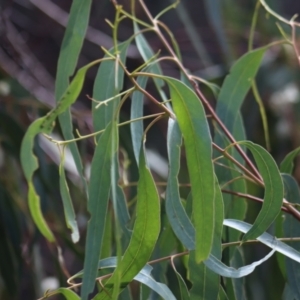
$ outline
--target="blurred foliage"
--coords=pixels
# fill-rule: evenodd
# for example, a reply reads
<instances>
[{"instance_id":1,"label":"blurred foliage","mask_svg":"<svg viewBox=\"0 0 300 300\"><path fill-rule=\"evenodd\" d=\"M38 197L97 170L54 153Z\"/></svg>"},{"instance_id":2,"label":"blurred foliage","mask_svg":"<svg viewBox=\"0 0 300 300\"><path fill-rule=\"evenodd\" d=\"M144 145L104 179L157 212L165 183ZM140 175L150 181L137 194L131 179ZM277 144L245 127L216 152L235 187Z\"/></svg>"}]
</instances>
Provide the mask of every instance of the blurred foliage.
<instances>
[{"instance_id":1,"label":"blurred foliage","mask_svg":"<svg viewBox=\"0 0 300 300\"><path fill-rule=\"evenodd\" d=\"M78 244L73 244L65 224L59 189L59 157L56 150L39 136L35 143L35 152L40 162L40 168L33 179L40 195L43 213L61 248L57 249L48 243L35 228L28 210L26 195L27 187L20 165L20 145L26 130L30 123L54 107L54 80L59 51L67 21L71 0L52 1L48 0L5 0L0 2L0 275L0 299L34 299L41 296L45 289L66 286L66 278L82 269L86 226L88 215L82 186L70 156L66 158L67 179L75 208L80 232L83 237ZM178 8L163 16L162 20L174 34L180 46L183 63L193 74L220 85L234 60L247 52L251 22L256 2L252 0L204 1L190 1L182 0ZM279 163L288 152L300 145L299 64L290 46L273 46L267 53L257 76L257 85L267 114L271 143L271 152ZM79 60L79 67L102 56L99 45L109 48L113 45L110 28L103 19L114 20L115 9L109 0L93 1L88 31ZM280 299L284 289L283 276L275 258L256 269L253 274L245 278L247 299ZM88 73L83 92L72 109L74 126L82 135L92 132L91 102L85 95L90 94L97 69L93 68ZM242 109L248 140L265 145L261 117L253 95L248 93ZM260 9L254 39L254 48L262 46L282 38L273 18ZM129 176L132 182L137 180L138 175L131 144L129 126L120 130L120 144L123 151L119 154L124 177ZM147 148L151 149L155 158L165 161L167 156L166 141L167 129L166 122L159 122L150 131L147 140ZM280 14L289 19L295 14L300 12L300 3L292 0L284 1L272 1L272 7ZM178 295L178 279L165 263L154 267L153 276L163 282L161 268L165 270L173 293ZM92 140L78 143L85 168L89 171L92 155ZM132 71L143 62L135 45L130 45L128 52L127 68ZM260 246L246 246L244 261L258 260L266 250ZM119 29L118 40L125 41L133 32L132 23L126 20ZM164 246L162 234L160 254L154 253L153 258L169 254L177 240L173 239ZM176 77L180 74L174 65L166 61L161 64L164 74ZM145 34L155 54L162 47L161 41L152 34ZM153 13L159 12L166 3L148 0L147 5ZM253 221L259 207L251 202L246 220ZM146 288L141 291L132 283L131 289L136 296L150 294ZM188 183L187 168L183 167L179 174L180 182ZM130 114L130 108L126 103L122 109L120 118L126 120ZM144 109L147 114L157 113L157 108L146 102ZM300 182L300 164L295 164L294 177ZM124 190L130 200L135 193L136 187ZM187 262L183 259L175 264L180 271ZM135 13L141 20L145 17L139 6ZM155 181L160 181L164 175L154 172ZM166 221L165 234L173 235ZM54 132L61 138L61 129L58 125ZM182 188L182 197L186 197L189 190ZM113 228L107 228L106 236L111 236ZM203 87L204 93L214 101L208 92L207 87ZM256 195L262 192L255 187L251 187ZM282 26L282 30L289 34L289 27ZM133 161L126 172L129 158ZM162 211L162 219L166 220L166 212ZM123 0L124 8L128 7L128 1ZM105 251L116 245L112 242ZM129 85L125 78L124 88ZM148 85L154 90L152 81Z\"/></svg>"}]
</instances>

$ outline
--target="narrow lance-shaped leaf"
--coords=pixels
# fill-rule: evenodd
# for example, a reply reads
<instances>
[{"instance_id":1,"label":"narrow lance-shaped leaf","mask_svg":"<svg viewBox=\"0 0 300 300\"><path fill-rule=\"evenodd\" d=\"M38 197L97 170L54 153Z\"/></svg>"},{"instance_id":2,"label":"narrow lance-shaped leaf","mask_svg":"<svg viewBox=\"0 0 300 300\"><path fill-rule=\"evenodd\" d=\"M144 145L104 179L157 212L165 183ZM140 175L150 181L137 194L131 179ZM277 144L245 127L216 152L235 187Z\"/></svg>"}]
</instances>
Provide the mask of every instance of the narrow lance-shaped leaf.
<instances>
[{"instance_id":1,"label":"narrow lance-shaped leaf","mask_svg":"<svg viewBox=\"0 0 300 300\"><path fill-rule=\"evenodd\" d=\"M163 77L169 86L173 107L181 131L184 139L186 152L188 169L190 177L193 200L193 212L195 228L196 248L196 261L200 262L206 259L210 254L212 246L214 234L214 199L215 195L214 176L214 172L212 160L212 144L211 137L204 109L200 101L193 91L181 82L173 78Z\"/></svg>"},{"instance_id":2,"label":"narrow lance-shaped leaf","mask_svg":"<svg viewBox=\"0 0 300 300\"><path fill-rule=\"evenodd\" d=\"M60 102L63 95L69 85L69 79L74 73L83 43L88 24L91 5L92 1L90 0L83 1L79 0L74 0L71 7L68 23L63 40L59 56L57 70L55 86L55 93L56 101ZM73 133L73 129L70 111L68 108L59 118L59 120L63 135L65 139L69 140L74 138ZM70 149L73 156L76 167L83 183L86 189L86 182L83 173L83 168L77 145L73 142L70 146Z\"/></svg>"},{"instance_id":3,"label":"narrow lance-shaped leaf","mask_svg":"<svg viewBox=\"0 0 300 300\"><path fill-rule=\"evenodd\" d=\"M180 148L182 143L182 139L180 130L177 122L172 119L169 119L168 127L167 146L168 150L169 166L169 173L167 186L166 191L166 211L168 218L173 230L177 237L187 249L191 250L195 249L195 230L193 226L182 205L179 192L179 188L177 176L178 176L180 165Z\"/></svg>"},{"instance_id":4,"label":"narrow lance-shaped leaf","mask_svg":"<svg viewBox=\"0 0 300 300\"><path fill-rule=\"evenodd\" d=\"M111 179L110 175L111 169L111 163L113 150L111 141L113 132L117 132L112 128L117 126L115 122L110 123L101 136L96 147L92 162L89 189L89 193L88 210L91 216L87 229L87 234L85 252L86 254L84 262L84 270L83 283L81 293L82 300L87 300L89 294L93 291L95 284L95 280L97 273L97 265L100 253L103 237L105 230L105 221L107 212L107 208L111 184Z\"/></svg>"},{"instance_id":5,"label":"narrow lance-shaped leaf","mask_svg":"<svg viewBox=\"0 0 300 300\"><path fill-rule=\"evenodd\" d=\"M35 223L42 234L50 241L54 242L54 237L45 220L42 214L40 206L40 200L35 190L32 180L33 175L39 166L38 161L33 152L34 140L37 134L42 133L50 134L53 128L55 119L71 105L75 102L82 88L86 72L94 63L88 65L83 67L79 70L68 88L63 95L58 105L45 116L34 121L28 128L22 141L20 154L22 167L28 184L28 198L30 211Z\"/></svg>"},{"instance_id":6,"label":"narrow lance-shaped leaf","mask_svg":"<svg viewBox=\"0 0 300 300\"><path fill-rule=\"evenodd\" d=\"M217 299L219 292L220 282L220 278L218 274L208 268L204 263L198 264L195 262L194 251L190 253L189 260L189 279L193 284L193 285L190 291L191 299L202 299L204 300ZM224 215L224 209L222 195L220 187L216 178L215 183L215 224L215 232L212 250L211 254L218 259L221 260L222 254L221 244L222 238L222 234Z\"/></svg>"},{"instance_id":7,"label":"narrow lance-shaped leaf","mask_svg":"<svg viewBox=\"0 0 300 300\"><path fill-rule=\"evenodd\" d=\"M260 146L248 141L239 142L246 146L250 150L253 155L261 175L263 179L265 188L264 199L263 204L261 210L254 223L252 228L244 235L243 240L253 239L257 237L267 230L268 228L276 218L280 212L283 200L283 184L282 179L280 175L279 170L274 160L270 154L266 150Z\"/></svg>"},{"instance_id":8,"label":"narrow lance-shaped leaf","mask_svg":"<svg viewBox=\"0 0 300 300\"><path fill-rule=\"evenodd\" d=\"M136 160L137 166L139 163L139 158L141 145L142 143L144 129L143 131L143 120L139 120L141 121L131 122L130 125L131 135L132 139L132 143L134 154ZM143 102L144 95L139 91L135 91L132 96L131 107L131 111L130 115L131 119L135 119L143 117L144 101ZM148 79L149 78L145 76L141 76L137 78L137 82L141 88L145 89Z\"/></svg>"},{"instance_id":9,"label":"narrow lance-shaped leaf","mask_svg":"<svg viewBox=\"0 0 300 300\"><path fill-rule=\"evenodd\" d=\"M285 260L287 279L290 288L293 292L295 296L295 300L300 298L300 288L299 284L300 276L300 264L295 264L291 259L286 257ZM300 205L300 196L299 187L297 181L291 175L287 174L282 174L284 184L285 192L285 197L289 202L294 203ZM283 226L284 236L288 238L299 237L300 235L300 231L299 222L292 215L286 214ZM293 242L292 247L298 251L300 250L300 242Z\"/></svg>"},{"instance_id":10,"label":"narrow lance-shaped leaf","mask_svg":"<svg viewBox=\"0 0 300 300\"><path fill-rule=\"evenodd\" d=\"M251 87L252 81L256 74L260 65L263 56L267 48L261 48L249 52L242 56L233 66L230 70L229 74L226 78L221 88L218 99L217 103L216 112L221 120L226 126L229 131L233 133L235 122L241 106L247 93ZM215 140L217 142L219 141Z\"/></svg>"},{"instance_id":11,"label":"narrow lance-shaped leaf","mask_svg":"<svg viewBox=\"0 0 300 300\"><path fill-rule=\"evenodd\" d=\"M158 193L150 171L146 164L144 149L142 146L140 157L139 171L140 177L138 184L137 198L136 217L131 239L129 245L124 254L112 277L105 283L105 291L102 291L95 299L99 300L108 299L108 294L112 290L116 274L120 271L121 273L121 287L124 288L140 271L147 263L150 258L159 235L160 229L160 203Z\"/></svg>"}]
</instances>

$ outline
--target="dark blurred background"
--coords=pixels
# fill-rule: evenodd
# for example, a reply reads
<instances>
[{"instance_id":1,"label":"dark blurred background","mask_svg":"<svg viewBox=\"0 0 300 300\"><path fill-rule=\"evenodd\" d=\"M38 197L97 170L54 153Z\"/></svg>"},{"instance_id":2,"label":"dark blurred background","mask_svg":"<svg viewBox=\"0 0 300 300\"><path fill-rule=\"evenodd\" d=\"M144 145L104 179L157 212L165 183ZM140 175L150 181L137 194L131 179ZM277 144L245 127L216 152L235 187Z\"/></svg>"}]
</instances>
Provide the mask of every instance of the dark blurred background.
<instances>
[{"instance_id":1,"label":"dark blurred background","mask_svg":"<svg viewBox=\"0 0 300 300\"><path fill-rule=\"evenodd\" d=\"M56 147L39 138L34 149L41 164L34 180L40 195L45 217L56 234L62 249L63 265L59 260L59 251L47 243L36 230L29 214L26 199L27 189L20 165L19 156L21 140L29 124L38 117L43 115L55 105L54 85L58 56L72 0L0 0L0 299L36 299L47 289L65 285L68 273L73 274L82 268L84 248L82 241L77 245L72 244L64 219L58 184L58 157ZM178 8L164 15L162 19L174 34L180 47L184 64L193 74L221 85L232 63L246 52L251 22L256 2L251 0L203 1L182 0ZM299 65L291 46L276 46L268 50L257 78L258 87L266 109L271 141L271 151L278 163L290 151L300 145ZM111 30L104 19L114 20L115 9L109 0L93 1L88 31L78 63L79 67L103 56L102 46L108 49L112 47ZM261 267L246 279L251 283L247 291L249 299L281 299L281 295L267 294L268 287L279 293L283 287L280 276L263 276L279 269L274 261L265 266ZM150 164L158 179L164 180L166 172L166 122L160 122L149 132L148 143ZM75 126L82 135L92 132L91 103L85 95L92 93L93 83L97 69L93 68L88 74L82 94L74 106L72 112L76 120ZM265 146L265 142L260 114L253 96L250 92L242 108L248 139ZM67 155L66 160L70 190L78 217L80 228L84 234L87 219L84 194L81 190L71 157ZM275 24L276 20L260 10L254 38L254 48L282 38ZM295 0L273 0L271 4L273 9L288 19L300 11L300 2ZM142 60L134 43L128 50L127 69L132 70L141 64ZM132 26L130 20L125 20L120 27L118 39L122 42L132 35ZM154 16L172 1L148 1L146 3ZM87 170L90 163L92 153L88 141L79 144ZM160 49L165 53L162 44L154 34L145 34L155 53ZM178 77L178 69L168 62L164 62L161 67L166 75ZM130 145L128 128L121 130L121 145L127 152ZM155 113L157 109L145 100L145 114ZM128 120L130 105L124 104L121 119ZM204 86L204 92L214 105L215 99ZM142 10L137 6L136 16L146 20ZM300 168L295 168L295 176L300 182ZM119 2L129 9L128 0ZM283 29L290 35L290 28L282 25ZM59 128L55 134L61 140ZM181 176L184 182L184 170Z\"/></svg>"}]
</instances>

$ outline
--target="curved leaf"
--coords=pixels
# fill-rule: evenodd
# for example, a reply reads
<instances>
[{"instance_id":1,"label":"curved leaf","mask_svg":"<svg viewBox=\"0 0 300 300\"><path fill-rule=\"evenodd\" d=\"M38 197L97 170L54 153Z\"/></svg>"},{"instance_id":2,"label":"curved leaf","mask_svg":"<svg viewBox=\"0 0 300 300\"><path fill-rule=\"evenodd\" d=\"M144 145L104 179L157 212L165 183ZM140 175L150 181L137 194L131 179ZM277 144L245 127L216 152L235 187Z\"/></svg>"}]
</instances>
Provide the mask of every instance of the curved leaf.
<instances>
[{"instance_id":1,"label":"curved leaf","mask_svg":"<svg viewBox=\"0 0 300 300\"><path fill-rule=\"evenodd\" d=\"M193 197L193 208L194 220L196 235L196 262L204 261L209 255L212 247L214 232L214 199L215 195L214 186L214 172L212 160L212 143L209 128L203 107L198 98L193 91L181 82L172 78L164 77L165 81L168 83L171 95L173 107L181 131L184 139L187 159L188 170L189 172Z\"/></svg>"},{"instance_id":2,"label":"curved leaf","mask_svg":"<svg viewBox=\"0 0 300 300\"><path fill-rule=\"evenodd\" d=\"M280 170L282 173L286 173L291 174L293 171L294 166L294 162L293 162L295 158L299 155L300 151L300 147L298 147L287 155L281 163L280 166Z\"/></svg>"},{"instance_id":3,"label":"curved leaf","mask_svg":"<svg viewBox=\"0 0 300 300\"><path fill-rule=\"evenodd\" d=\"M50 241L54 242L54 237L44 219L40 207L40 200L35 190L32 180L33 175L39 165L36 157L33 152L34 140L37 134L42 133L50 134L53 128L55 119L67 109L71 105L75 102L82 88L86 72L92 66L97 62L93 62L78 70L77 74L63 95L60 101L55 108L54 108L45 116L34 121L28 128L23 138L21 146L20 157L23 170L29 187L28 194L29 208L36 225L43 235Z\"/></svg>"},{"instance_id":4,"label":"curved leaf","mask_svg":"<svg viewBox=\"0 0 300 300\"><path fill-rule=\"evenodd\" d=\"M267 230L268 228L276 218L280 212L283 201L283 186L282 179L279 172L278 168L274 160L270 154L266 150L260 146L248 141L244 141L240 143L246 146L250 150L253 155L256 162L259 170L264 182L265 188L265 193L262 208L253 225L251 229L244 235L243 240L253 239L257 237Z\"/></svg>"},{"instance_id":5,"label":"curved leaf","mask_svg":"<svg viewBox=\"0 0 300 300\"><path fill-rule=\"evenodd\" d=\"M117 132L116 126L116 122L112 122L107 127L101 136L96 147L92 162L91 173L89 187L89 193L88 210L91 216L87 229L87 234L85 250L84 270L83 283L81 292L81 296L83 300L88 298L89 293L93 291L95 284L95 280L97 272L97 264L100 254L101 246L105 229L105 221L107 212L107 208L111 184L111 179L110 175L111 169L111 163L113 150L111 141L113 132Z\"/></svg>"},{"instance_id":6,"label":"curved leaf","mask_svg":"<svg viewBox=\"0 0 300 300\"><path fill-rule=\"evenodd\" d=\"M134 280L136 280L142 283L150 288L162 297L167 300L176 300L174 296L167 286L154 280L151 275L152 270L153 270L152 266L146 264L139 272L134 278ZM115 268L117 264L117 257L109 257L111 258L106 258L98 262L98 269L113 268ZM84 271L80 271L69 279L69 281L82 277ZM97 295L94 299L98 299L99 295Z\"/></svg>"},{"instance_id":7,"label":"curved leaf","mask_svg":"<svg viewBox=\"0 0 300 300\"><path fill-rule=\"evenodd\" d=\"M146 164L144 150L142 147L141 151L139 169L140 178L138 184L137 198L136 217L131 239L129 245L119 263L112 276L105 284L105 292L101 292L95 299L107 299L109 291L113 288L115 279L119 272L121 279L121 287L124 288L140 271L147 263L152 253L160 231L160 203L155 184L150 171Z\"/></svg>"},{"instance_id":8,"label":"curved leaf","mask_svg":"<svg viewBox=\"0 0 300 300\"><path fill-rule=\"evenodd\" d=\"M273 236L265 232L257 238L257 240L269 247L299 263L300 263L300 252L280 241L276 240L276 237ZM252 225L249 224L245 222L237 220L225 219L223 223L224 225L235 229L240 231L244 233L248 231L251 227Z\"/></svg>"}]
</instances>

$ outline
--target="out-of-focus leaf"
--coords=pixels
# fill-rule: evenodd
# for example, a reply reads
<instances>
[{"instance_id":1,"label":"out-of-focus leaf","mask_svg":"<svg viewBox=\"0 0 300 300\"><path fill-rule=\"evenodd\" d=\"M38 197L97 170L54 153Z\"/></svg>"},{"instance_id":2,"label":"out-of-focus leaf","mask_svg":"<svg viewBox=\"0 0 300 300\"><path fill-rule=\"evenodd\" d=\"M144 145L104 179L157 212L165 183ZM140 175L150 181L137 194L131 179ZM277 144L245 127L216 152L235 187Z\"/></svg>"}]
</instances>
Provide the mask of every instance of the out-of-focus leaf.
<instances>
[{"instance_id":1,"label":"out-of-focus leaf","mask_svg":"<svg viewBox=\"0 0 300 300\"><path fill-rule=\"evenodd\" d=\"M228 41L226 37L226 34L224 30L224 25L222 24L221 1L219 0L205 0L204 3L206 7L206 11L208 15L209 20L214 29L219 42L224 54L227 63L230 63L232 59L232 55L231 55Z\"/></svg>"},{"instance_id":2,"label":"out-of-focus leaf","mask_svg":"<svg viewBox=\"0 0 300 300\"><path fill-rule=\"evenodd\" d=\"M143 120L139 120L141 121L132 122L131 121L130 126L134 155L136 160L137 166L139 163L138 159L139 161L140 150L142 142L143 136ZM131 112L130 116L131 120L143 117L144 100L143 102L144 95L139 91L135 91L132 96L131 105ZM141 76L137 78L137 82L141 88L145 88L147 83L148 77L144 76Z\"/></svg>"},{"instance_id":3,"label":"out-of-focus leaf","mask_svg":"<svg viewBox=\"0 0 300 300\"><path fill-rule=\"evenodd\" d=\"M280 172L283 173L291 174L293 172L294 164L294 159L299 155L300 151L300 147L298 147L287 155L281 163L280 166Z\"/></svg>"},{"instance_id":4,"label":"out-of-focus leaf","mask_svg":"<svg viewBox=\"0 0 300 300\"><path fill-rule=\"evenodd\" d=\"M166 211L168 218L173 230L177 237L187 249L191 250L195 248L195 230L182 205L179 193L178 179L177 178L179 172L180 164L180 148L182 143L182 139L179 127L177 122L169 118L168 129L168 133L167 142L169 162L169 173L167 186L166 191Z\"/></svg>"},{"instance_id":5,"label":"out-of-focus leaf","mask_svg":"<svg viewBox=\"0 0 300 300\"><path fill-rule=\"evenodd\" d=\"M75 102L82 88L86 72L89 68L95 64L94 62L85 66L80 69L63 95L58 105L45 116L34 121L28 128L22 141L20 154L22 167L28 184L28 194L29 208L34 221L40 231L48 240L52 242L54 241L54 237L45 220L42 214L40 206L40 199L35 190L32 180L33 175L39 166L38 161L33 152L34 140L37 134L42 133L48 134L53 130L54 122L58 115L62 114L70 105Z\"/></svg>"},{"instance_id":6,"label":"out-of-focus leaf","mask_svg":"<svg viewBox=\"0 0 300 300\"><path fill-rule=\"evenodd\" d=\"M105 229L105 222L107 211L107 207L111 184L111 179L110 175L111 169L111 163L113 150L111 141L113 132L117 132L112 128L117 126L115 122L111 122L107 127L101 136L96 147L92 163L89 190L89 195L88 210L91 216L87 229L87 234L85 252L83 284L81 292L81 296L83 300L88 298L89 293L91 293L95 285L95 280L97 272L97 264L99 257Z\"/></svg>"},{"instance_id":7,"label":"out-of-focus leaf","mask_svg":"<svg viewBox=\"0 0 300 300\"><path fill-rule=\"evenodd\" d=\"M64 164L64 159L63 159L60 166L59 170L60 176L60 190L63 203L65 217L66 223L68 228L71 229L72 233L71 235L73 243L75 243L79 241L80 236L75 214L70 194L65 175Z\"/></svg>"},{"instance_id":8,"label":"out-of-focus leaf","mask_svg":"<svg viewBox=\"0 0 300 300\"><path fill-rule=\"evenodd\" d=\"M119 94L123 87L124 70L119 66L115 60L108 60L102 62L99 67L94 83L93 92L93 99L94 99L100 102L111 98ZM112 119L115 112L115 108L117 107L121 97L117 97L112 101L108 102L106 105L102 105L96 109L97 103L92 102L92 110L94 130L99 131L105 128ZM131 40L118 44L119 58L120 60L125 66L126 62L126 58L127 50ZM114 56L116 50L114 47L108 51ZM106 54L104 58L110 57Z\"/></svg>"},{"instance_id":9,"label":"out-of-focus leaf","mask_svg":"<svg viewBox=\"0 0 300 300\"><path fill-rule=\"evenodd\" d=\"M300 278L300 264L297 264L289 258L285 258L286 262L286 266L287 280L290 288L293 292L296 299L300 299L300 288L299 284ZM289 202L299 204L300 206L300 194L298 185L295 179L291 175L287 174L282 174L284 184L285 192L285 197ZM300 236L300 231L299 222L292 215L286 214L283 228L285 237L291 237L291 238ZM298 251L300 251L300 242L293 242L292 246Z\"/></svg>"},{"instance_id":10,"label":"out-of-focus leaf","mask_svg":"<svg viewBox=\"0 0 300 300\"><path fill-rule=\"evenodd\" d=\"M262 208L253 225L251 229L244 235L243 240L253 239L257 237L267 230L268 228L276 218L280 212L283 200L283 185L279 170L274 160L270 154L266 150L260 146L248 141L244 141L240 143L244 145L249 149L253 155L256 162L259 170L264 182L265 188L264 200L263 203Z\"/></svg>"},{"instance_id":11,"label":"out-of-focus leaf","mask_svg":"<svg viewBox=\"0 0 300 300\"><path fill-rule=\"evenodd\" d=\"M269 247L299 263L300 263L300 252L280 241L276 240L276 237L273 236L265 232L257 238L257 240ZM223 223L225 225L240 231L244 233L248 231L248 230L253 226L245 222L237 220L225 219Z\"/></svg>"},{"instance_id":12,"label":"out-of-focus leaf","mask_svg":"<svg viewBox=\"0 0 300 300\"><path fill-rule=\"evenodd\" d=\"M215 195L214 186L214 172L212 160L212 143L208 124L203 106L194 92L180 81L169 77L164 77L169 87L174 111L176 115L178 123L184 139L186 152L188 169L190 177L193 200L193 209L195 229L196 249L196 261L200 262L206 259L210 254L212 246L214 234L214 199Z\"/></svg>"},{"instance_id":13,"label":"out-of-focus leaf","mask_svg":"<svg viewBox=\"0 0 300 300\"><path fill-rule=\"evenodd\" d=\"M71 7L68 23L63 40L59 56L57 70L55 86L55 96L58 103L60 102L66 90L68 89L70 77L74 74L78 59L83 43L88 24L91 5L92 1L90 0L83 1L79 0L74 0ZM73 131L70 110L67 108L59 118L60 125L65 139L69 140L74 138L72 131ZM70 147L78 172L85 187L87 190L85 179L83 173L83 168L77 145L73 142Z\"/></svg>"},{"instance_id":14,"label":"out-of-focus leaf","mask_svg":"<svg viewBox=\"0 0 300 300\"><path fill-rule=\"evenodd\" d=\"M228 300L228 298L225 292L223 287L222 286L221 284L220 286L218 298L217 300Z\"/></svg>"},{"instance_id":15,"label":"out-of-focus leaf","mask_svg":"<svg viewBox=\"0 0 300 300\"><path fill-rule=\"evenodd\" d=\"M195 49L197 54L201 60L203 65L206 67L212 66L213 64L208 52L207 51L201 38L199 30L196 27L193 23L191 16L190 16L188 11L186 8L186 3L184 2L180 2L175 12L179 15L178 16L184 25L185 29L190 41ZM169 2L174 2L171 0L169 0Z\"/></svg>"},{"instance_id":16,"label":"out-of-focus leaf","mask_svg":"<svg viewBox=\"0 0 300 300\"><path fill-rule=\"evenodd\" d=\"M120 261L120 262L111 278L105 283L105 291L101 291L96 298L98 300L107 299L108 295L107 292L109 292L113 289L115 278L118 274L119 271L121 275L121 288L124 288L140 271L147 263L151 255L160 232L160 203L155 184L150 171L146 164L144 150L142 147L140 157L139 170L140 178L138 184L136 218L129 245Z\"/></svg>"}]
</instances>

